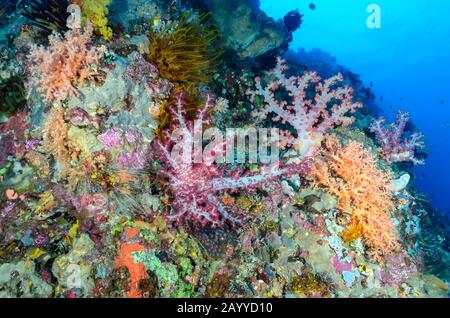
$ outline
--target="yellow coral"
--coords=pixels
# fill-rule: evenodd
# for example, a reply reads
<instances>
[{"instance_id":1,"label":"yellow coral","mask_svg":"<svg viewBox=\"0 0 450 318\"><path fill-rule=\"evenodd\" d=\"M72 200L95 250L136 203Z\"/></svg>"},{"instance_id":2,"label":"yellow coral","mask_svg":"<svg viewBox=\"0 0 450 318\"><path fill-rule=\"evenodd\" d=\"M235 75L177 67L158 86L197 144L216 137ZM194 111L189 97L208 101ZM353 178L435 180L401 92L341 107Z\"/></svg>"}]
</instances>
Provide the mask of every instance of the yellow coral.
<instances>
[{"instance_id":1,"label":"yellow coral","mask_svg":"<svg viewBox=\"0 0 450 318\"><path fill-rule=\"evenodd\" d=\"M111 28L107 26L108 22L107 16L109 12L107 6L111 4L111 0L81 0L80 5L84 21L90 21L92 24L96 33L102 36L107 41L111 39L113 33Z\"/></svg>"},{"instance_id":2,"label":"yellow coral","mask_svg":"<svg viewBox=\"0 0 450 318\"><path fill-rule=\"evenodd\" d=\"M349 243L360 237L363 233L363 226L356 221L347 228L347 230L340 235L342 239L345 243Z\"/></svg>"}]
</instances>

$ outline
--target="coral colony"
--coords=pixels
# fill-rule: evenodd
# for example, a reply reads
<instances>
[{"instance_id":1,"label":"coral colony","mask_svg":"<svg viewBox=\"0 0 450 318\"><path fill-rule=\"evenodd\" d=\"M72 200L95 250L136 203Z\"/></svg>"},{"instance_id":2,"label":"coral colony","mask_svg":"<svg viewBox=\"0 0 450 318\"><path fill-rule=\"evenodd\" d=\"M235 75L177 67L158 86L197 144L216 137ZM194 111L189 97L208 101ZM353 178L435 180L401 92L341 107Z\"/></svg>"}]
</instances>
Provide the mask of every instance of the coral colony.
<instances>
[{"instance_id":1,"label":"coral colony","mask_svg":"<svg viewBox=\"0 0 450 318\"><path fill-rule=\"evenodd\" d=\"M422 134L417 132L413 133L409 139L402 141L402 137L407 123L409 120L409 114L404 112L399 112L397 116L397 121L388 128L385 127L386 119L382 117L373 121L370 127L370 129L376 136L377 141L382 147L384 159L389 163L410 161L416 164L424 164L424 160L416 158L415 155L416 149L420 149L425 147Z\"/></svg>"},{"instance_id":2,"label":"coral colony","mask_svg":"<svg viewBox=\"0 0 450 318\"><path fill-rule=\"evenodd\" d=\"M448 255L442 233L431 226L436 213L410 183L413 164L424 164L423 136L406 128L410 116L400 112L396 123L387 128L384 118L374 120L365 106L371 102L369 91L351 71L333 73L340 68L326 53L315 54L319 62L309 58L291 61L286 53L293 34L307 17L294 10L278 21L272 20L251 0L219 1L164 1L24 0L7 2L0 18L2 52L0 75L0 297L124 297L137 298L176 297L445 297L448 292ZM321 65L317 71L310 65Z\"/></svg>"}]
</instances>

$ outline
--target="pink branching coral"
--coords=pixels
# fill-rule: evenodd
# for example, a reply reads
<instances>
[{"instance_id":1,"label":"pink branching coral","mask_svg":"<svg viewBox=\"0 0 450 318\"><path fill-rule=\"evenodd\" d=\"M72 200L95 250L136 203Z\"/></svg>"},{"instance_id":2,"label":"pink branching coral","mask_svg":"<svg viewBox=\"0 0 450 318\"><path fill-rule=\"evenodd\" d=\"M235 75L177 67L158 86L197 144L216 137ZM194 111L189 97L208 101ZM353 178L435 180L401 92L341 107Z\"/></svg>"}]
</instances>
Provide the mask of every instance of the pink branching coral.
<instances>
[{"instance_id":1,"label":"pink branching coral","mask_svg":"<svg viewBox=\"0 0 450 318\"><path fill-rule=\"evenodd\" d=\"M370 129L375 135L378 142L381 146L383 151L383 156L388 163L412 161L415 165L424 164L424 160L419 159L415 157L415 152L417 149L424 148L423 134L417 133L412 134L410 138L402 141L402 138L406 125L410 118L409 114L405 112L399 112L397 116L396 122L391 124L389 128L385 127L386 119L383 117L376 119L372 122Z\"/></svg>"},{"instance_id":2,"label":"pink branching coral","mask_svg":"<svg viewBox=\"0 0 450 318\"><path fill-rule=\"evenodd\" d=\"M50 46L47 48L42 46L32 45L30 53L28 57L30 61L30 70L32 74L32 81L38 88L45 98L46 102L53 102L61 100L71 96L77 96L78 92L76 86L81 85L87 80L92 80L98 74L96 69L99 63L99 58L101 53L101 49L96 47L89 47L89 43L92 35L92 26L89 24L84 32L79 29L68 30L63 39L59 34L53 33L49 38Z\"/></svg>"},{"instance_id":3,"label":"pink branching coral","mask_svg":"<svg viewBox=\"0 0 450 318\"><path fill-rule=\"evenodd\" d=\"M267 187L282 175L307 174L312 164L312 159L308 157L300 163L278 164L278 169L270 169L274 167L263 167L260 174L251 175L243 173L238 169L234 169L226 174L223 167L219 167L214 162L215 157L224 153L224 148L227 142L216 144L210 156L206 156L201 163L194 163L190 153L183 153L178 160L171 153L177 140L173 135L166 133L165 143L159 140L155 144L160 157L165 166L161 173L168 178L170 190L174 198L172 205L176 213L167 216L170 221L179 224L189 220L194 221L204 226L218 227L223 226L226 221L232 225L241 224L243 220L242 212L235 206L225 206L219 196L227 191L235 191L239 189L250 191L262 186ZM183 140L189 143L194 141L194 123L186 121L184 93L175 96L177 101L176 108L170 107L177 124L175 128L182 132ZM197 111L197 119L203 126L211 123L208 113L215 105L214 98L208 94L205 106Z\"/></svg>"},{"instance_id":4,"label":"pink branching coral","mask_svg":"<svg viewBox=\"0 0 450 318\"><path fill-rule=\"evenodd\" d=\"M338 85L343 82L343 76L340 74L321 82L321 78L315 72L308 72L300 77L286 77L285 72L288 68L283 60L279 58L276 68L268 73L268 76L276 78L263 87L260 78L256 78L256 90L248 90L247 94L254 103L256 95L264 98L264 106L254 111L253 115L263 120L271 113L275 114L274 121L282 121L283 124L287 123L295 129L296 137L287 131L283 132L285 139L281 146L293 145L303 153L312 145L320 144L329 130L338 125L351 125L355 119L345 115L354 112L363 105L353 101L353 89L347 86L339 87ZM288 94L292 104L285 100L280 103L275 96L282 86ZM315 88L315 95L313 100L307 98L309 88Z\"/></svg>"}]
</instances>

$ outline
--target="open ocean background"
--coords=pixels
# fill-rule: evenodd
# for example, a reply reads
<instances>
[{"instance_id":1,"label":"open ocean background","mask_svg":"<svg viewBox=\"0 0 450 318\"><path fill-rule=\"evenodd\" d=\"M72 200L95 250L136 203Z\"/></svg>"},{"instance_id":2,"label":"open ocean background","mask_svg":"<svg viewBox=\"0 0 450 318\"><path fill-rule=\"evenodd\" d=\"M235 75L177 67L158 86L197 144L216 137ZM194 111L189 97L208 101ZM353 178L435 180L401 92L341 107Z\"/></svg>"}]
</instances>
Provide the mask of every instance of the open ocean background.
<instances>
[{"instance_id":1,"label":"open ocean background","mask_svg":"<svg viewBox=\"0 0 450 318\"><path fill-rule=\"evenodd\" d=\"M414 167L417 188L429 195L435 208L450 212L450 47L450 25L449 20L450 0L282 0L261 0L261 8L270 16L276 19L282 18L288 11L298 8L304 15L304 24L295 34L291 49L303 48L307 50L318 48L329 53L336 58L338 63L359 74L367 87L373 82L373 91L377 96L377 103L389 121L393 121L398 110L409 111L418 130L423 132L426 138L428 158L425 166ZM369 15L366 10L371 3L381 6L381 29L368 29L366 22ZM311 3L315 5L314 11L310 7Z\"/></svg>"}]
</instances>

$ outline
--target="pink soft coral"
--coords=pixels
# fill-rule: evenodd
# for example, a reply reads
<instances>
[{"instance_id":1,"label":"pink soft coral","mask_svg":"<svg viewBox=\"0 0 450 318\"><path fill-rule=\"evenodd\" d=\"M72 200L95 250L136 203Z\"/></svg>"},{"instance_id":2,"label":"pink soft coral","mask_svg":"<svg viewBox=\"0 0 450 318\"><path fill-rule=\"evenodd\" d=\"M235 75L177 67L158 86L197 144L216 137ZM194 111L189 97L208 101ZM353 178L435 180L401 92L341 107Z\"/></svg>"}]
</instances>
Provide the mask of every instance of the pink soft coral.
<instances>
[{"instance_id":1,"label":"pink soft coral","mask_svg":"<svg viewBox=\"0 0 450 318\"><path fill-rule=\"evenodd\" d=\"M417 149L424 148L423 135L420 133L413 133L410 138L402 141L402 138L406 125L410 118L408 113L402 112L398 112L396 123L392 123L389 128L385 128L386 119L383 117L374 120L371 125L370 129L375 135L378 142L381 146L383 151L383 156L388 163L412 161L415 165L424 164L424 160L419 159L414 156Z\"/></svg>"},{"instance_id":2,"label":"pink soft coral","mask_svg":"<svg viewBox=\"0 0 450 318\"><path fill-rule=\"evenodd\" d=\"M96 70L99 63L99 59L102 49L88 46L93 32L92 26L89 24L84 32L79 29L68 30L63 39L57 32L49 36L49 42L50 44L48 48L42 46L32 45L30 53L28 57L30 61L30 70L32 74L32 81L44 96L46 102L53 102L61 100L71 96L77 96L78 92L76 86L81 85L87 80L93 79L98 74Z\"/></svg>"},{"instance_id":3,"label":"pink soft coral","mask_svg":"<svg viewBox=\"0 0 450 318\"><path fill-rule=\"evenodd\" d=\"M233 169L226 175L223 168L214 163L215 157L224 153L224 148L227 142L217 144L209 156L205 156L203 162L194 164L191 153L183 154L178 158L172 154L174 142L180 141L167 133L166 142L157 141L156 146L165 168L161 171L168 179L171 192L173 196L173 201L172 205L177 214L168 215L168 219L178 224L187 221L195 221L200 224L215 227L223 226L226 221L233 226L242 223L243 218L240 210L234 206L226 206L221 200L220 195L227 191L233 191L239 189L248 191L260 186L270 187L275 180L282 176L307 173L312 163L312 158L307 158L300 163L293 163L285 165L277 163L277 168L263 166L260 174L251 175L243 173L238 169ZM176 129L182 133L183 140L189 144L193 144L194 136L194 124L185 120L184 99L184 93L176 96L177 102L176 109L170 108L177 122ZM205 106L197 112L198 121L203 125L211 123L207 112L216 105L212 96L208 94Z\"/></svg>"},{"instance_id":4,"label":"pink soft coral","mask_svg":"<svg viewBox=\"0 0 450 318\"><path fill-rule=\"evenodd\" d=\"M362 104L352 101L353 89L347 86L339 87L338 85L344 81L341 73L321 83L321 79L316 73L308 72L300 77L286 77L285 72L288 68L283 60L279 58L276 68L266 75L275 79L268 83L266 87L262 86L260 78L256 78L256 90L247 90L247 94L251 96L251 101L254 102L256 96L263 96L265 105L260 109L255 110L253 115L263 120L271 113L275 114L274 121L281 120L283 124L287 123L295 129L296 136L291 135L288 131L283 132L286 138L282 145L292 144L304 154L311 145L318 145L324 138L329 130L338 125L349 125L354 122L354 117L346 116L349 112L354 113L357 108L361 108ZM275 95L282 87L288 94L292 102L278 101ZM314 99L307 99L308 89L314 87L316 92Z\"/></svg>"}]
</instances>

